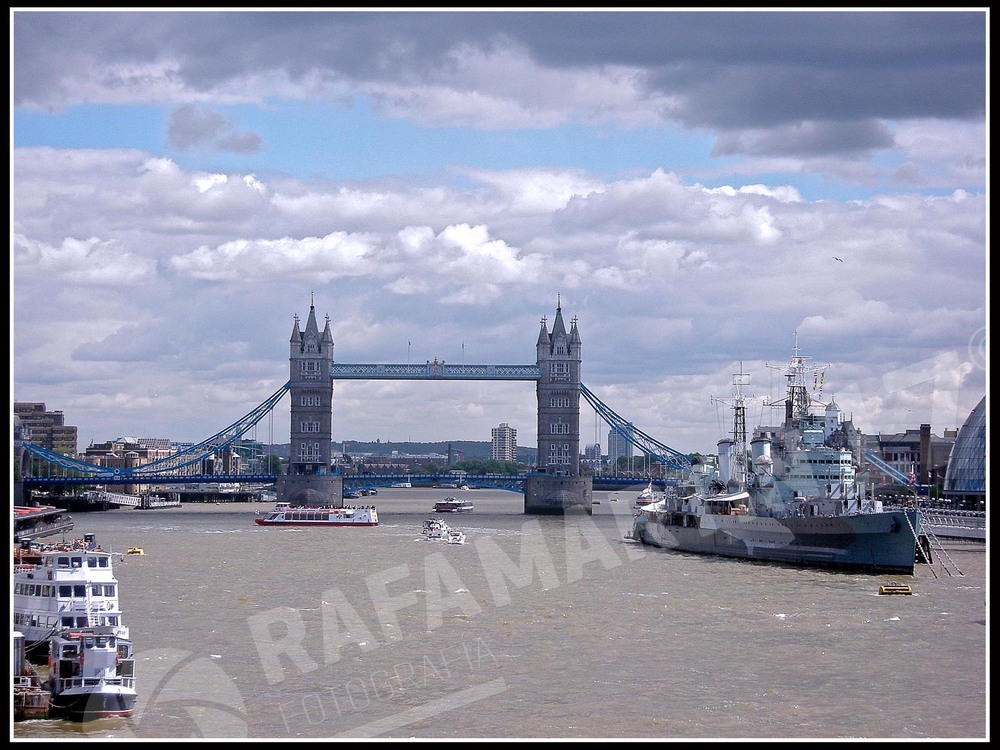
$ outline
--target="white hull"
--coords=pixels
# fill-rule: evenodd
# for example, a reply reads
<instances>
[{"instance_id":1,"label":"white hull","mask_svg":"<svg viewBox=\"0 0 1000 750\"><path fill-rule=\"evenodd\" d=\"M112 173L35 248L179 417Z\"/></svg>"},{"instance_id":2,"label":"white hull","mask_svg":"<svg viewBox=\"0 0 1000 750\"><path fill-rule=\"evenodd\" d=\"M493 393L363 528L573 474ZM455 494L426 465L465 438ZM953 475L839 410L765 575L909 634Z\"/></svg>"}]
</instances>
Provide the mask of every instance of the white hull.
<instances>
[{"instance_id":1,"label":"white hull","mask_svg":"<svg viewBox=\"0 0 1000 750\"><path fill-rule=\"evenodd\" d=\"M292 507L282 504L267 514L254 519L256 524L262 526L323 527L358 526L377 526L379 522L376 508L372 506L322 507Z\"/></svg>"}]
</instances>

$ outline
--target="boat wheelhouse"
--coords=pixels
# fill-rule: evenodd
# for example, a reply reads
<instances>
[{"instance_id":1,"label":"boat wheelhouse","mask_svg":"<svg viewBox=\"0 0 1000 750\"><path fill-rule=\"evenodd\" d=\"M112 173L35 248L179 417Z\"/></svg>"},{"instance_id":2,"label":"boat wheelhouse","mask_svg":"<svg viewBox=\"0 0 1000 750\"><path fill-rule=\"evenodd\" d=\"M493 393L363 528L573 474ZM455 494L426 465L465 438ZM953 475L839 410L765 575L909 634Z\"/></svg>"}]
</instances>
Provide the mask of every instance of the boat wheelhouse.
<instances>
[{"instance_id":1,"label":"boat wheelhouse","mask_svg":"<svg viewBox=\"0 0 1000 750\"><path fill-rule=\"evenodd\" d=\"M49 638L49 675L46 683L50 696L49 716L83 721L111 717L126 717L132 714L137 699L133 650L131 640L117 636L112 628L100 627L66 630Z\"/></svg>"}]
</instances>

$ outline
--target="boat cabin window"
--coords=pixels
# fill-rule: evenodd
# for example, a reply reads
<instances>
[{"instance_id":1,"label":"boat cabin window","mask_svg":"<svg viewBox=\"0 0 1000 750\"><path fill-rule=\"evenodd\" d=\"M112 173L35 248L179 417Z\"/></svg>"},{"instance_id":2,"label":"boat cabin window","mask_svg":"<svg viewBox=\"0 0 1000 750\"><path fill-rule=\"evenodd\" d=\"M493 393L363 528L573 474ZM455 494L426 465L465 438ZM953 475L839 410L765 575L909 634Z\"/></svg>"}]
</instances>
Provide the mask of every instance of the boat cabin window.
<instances>
[{"instance_id":1,"label":"boat cabin window","mask_svg":"<svg viewBox=\"0 0 1000 750\"><path fill-rule=\"evenodd\" d=\"M59 567L68 567L70 563L70 559L67 555L67 557L58 557L55 564Z\"/></svg>"},{"instance_id":2,"label":"boat cabin window","mask_svg":"<svg viewBox=\"0 0 1000 750\"><path fill-rule=\"evenodd\" d=\"M72 627L74 624L74 617L70 616L65 616L61 618L60 624L64 627Z\"/></svg>"}]
</instances>

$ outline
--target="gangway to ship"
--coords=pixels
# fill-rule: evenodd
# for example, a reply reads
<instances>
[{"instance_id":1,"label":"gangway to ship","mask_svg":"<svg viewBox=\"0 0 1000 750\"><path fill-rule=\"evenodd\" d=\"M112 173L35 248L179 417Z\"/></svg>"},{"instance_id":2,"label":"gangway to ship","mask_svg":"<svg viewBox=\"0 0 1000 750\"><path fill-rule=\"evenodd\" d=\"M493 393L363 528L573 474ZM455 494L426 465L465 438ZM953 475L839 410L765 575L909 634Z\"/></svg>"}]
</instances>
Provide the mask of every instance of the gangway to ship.
<instances>
[{"instance_id":1,"label":"gangway to ship","mask_svg":"<svg viewBox=\"0 0 1000 750\"><path fill-rule=\"evenodd\" d=\"M922 544L920 538L917 539L917 548L918 562L923 562L932 565L932 552L947 560L954 569L954 574L948 564L942 563L942 568L950 575L964 575L955 562L950 556L939 538L926 521L926 516L924 512L918 509L921 520L921 529L920 536L926 541L926 545ZM920 491L929 489L926 485L916 484L916 478L914 474L905 474L897 469L871 450L865 450L864 454L868 462L897 482L912 489L915 495ZM931 571L937 578L937 574L932 566ZM916 533L911 526L911 532Z\"/></svg>"},{"instance_id":2,"label":"gangway to ship","mask_svg":"<svg viewBox=\"0 0 1000 750\"><path fill-rule=\"evenodd\" d=\"M918 537L917 549L918 561L927 563L935 577L938 577L933 566L931 552L945 559L948 563L942 562L941 567L950 576L956 575L964 577L964 575L952 557L948 554L946 549L938 537L928 525L923 522L923 514L918 510L921 520L921 535L926 541L926 545L920 543L920 539ZM954 573L949 566L954 567ZM911 532L915 531L911 526Z\"/></svg>"},{"instance_id":3,"label":"gangway to ship","mask_svg":"<svg viewBox=\"0 0 1000 750\"><path fill-rule=\"evenodd\" d=\"M92 504L105 504L131 507L144 510L157 508L180 507L181 503L179 499L168 499L152 495L139 496L95 490L82 493L83 498Z\"/></svg>"}]
</instances>

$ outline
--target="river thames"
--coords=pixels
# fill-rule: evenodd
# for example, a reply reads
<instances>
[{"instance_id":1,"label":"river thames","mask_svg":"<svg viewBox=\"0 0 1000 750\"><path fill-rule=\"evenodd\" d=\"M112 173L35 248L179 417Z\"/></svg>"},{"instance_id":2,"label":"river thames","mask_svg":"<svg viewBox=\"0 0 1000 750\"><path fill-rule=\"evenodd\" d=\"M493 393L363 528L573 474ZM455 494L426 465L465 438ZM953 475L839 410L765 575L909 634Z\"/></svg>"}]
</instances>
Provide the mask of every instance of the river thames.
<instances>
[{"instance_id":1,"label":"river thames","mask_svg":"<svg viewBox=\"0 0 1000 750\"><path fill-rule=\"evenodd\" d=\"M377 504L381 525L367 528L264 528L252 522L269 504L193 504L150 511L122 510L74 514L74 538L92 531L105 549L143 548L145 554L115 558L121 602L134 644L139 698L133 717L89 722L39 721L12 723L12 740L126 741L172 739L298 740L604 739L616 740L819 739L988 740L988 550L986 544L954 545L909 577L810 570L675 553L628 542L634 492L595 492L594 515L524 516L522 494L482 489L460 493L476 504L473 513L435 514L430 510L449 490L386 489L363 501ZM421 523L434 516L465 532L466 545L423 539ZM879 585L902 582L912 586L913 595L879 596Z\"/></svg>"}]
</instances>

